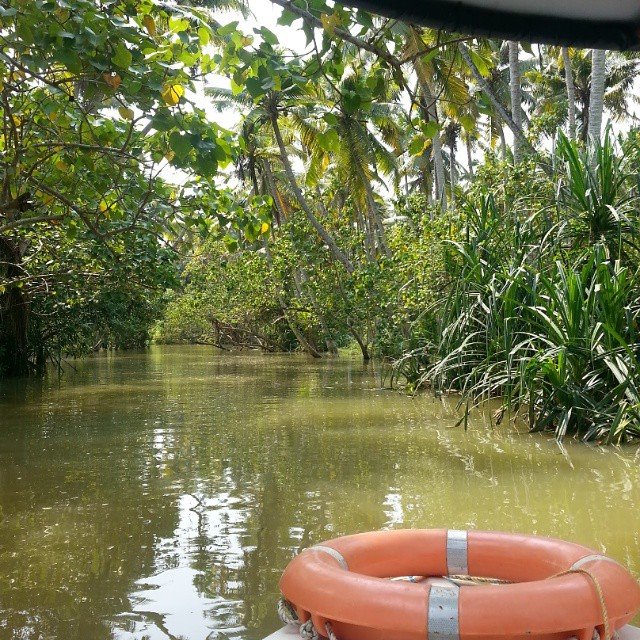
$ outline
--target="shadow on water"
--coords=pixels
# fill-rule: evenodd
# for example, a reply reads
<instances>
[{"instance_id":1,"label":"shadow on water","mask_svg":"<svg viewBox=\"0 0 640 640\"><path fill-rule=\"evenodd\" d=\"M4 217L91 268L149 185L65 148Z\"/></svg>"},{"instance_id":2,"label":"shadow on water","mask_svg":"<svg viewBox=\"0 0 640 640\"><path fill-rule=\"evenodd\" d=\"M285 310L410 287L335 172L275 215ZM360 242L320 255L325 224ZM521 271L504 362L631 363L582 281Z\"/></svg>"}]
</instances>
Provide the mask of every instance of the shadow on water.
<instances>
[{"instance_id":1,"label":"shadow on water","mask_svg":"<svg viewBox=\"0 0 640 640\"><path fill-rule=\"evenodd\" d=\"M378 388L381 379L374 369L346 359L311 362L303 356L220 354L209 348L163 347L140 353L96 358L82 362L60 380L5 384L0 392L0 639L63 638L71 640L262 638L278 626L275 610L279 574L297 550L331 536L373 529L407 526L498 529L539 533L578 541L608 553L640 574L640 460L634 449L602 450L570 443L563 452L546 437L519 434L507 428L491 429L476 416L467 433L457 427L452 408L428 396L412 399Z\"/></svg>"}]
</instances>

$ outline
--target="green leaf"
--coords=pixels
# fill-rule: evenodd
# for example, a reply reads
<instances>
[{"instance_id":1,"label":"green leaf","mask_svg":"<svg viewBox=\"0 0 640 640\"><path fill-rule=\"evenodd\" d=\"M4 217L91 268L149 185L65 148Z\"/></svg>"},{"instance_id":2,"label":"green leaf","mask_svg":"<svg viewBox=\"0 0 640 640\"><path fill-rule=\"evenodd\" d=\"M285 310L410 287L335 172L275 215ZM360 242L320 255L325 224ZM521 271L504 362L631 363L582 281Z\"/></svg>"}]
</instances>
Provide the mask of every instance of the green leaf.
<instances>
[{"instance_id":1,"label":"green leaf","mask_svg":"<svg viewBox=\"0 0 640 640\"><path fill-rule=\"evenodd\" d=\"M204 26L200 26L198 29L198 34L200 45L204 47L208 45L210 41L210 32L208 28Z\"/></svg>"},{"instance_id":2,"label":"green leaf","mask_svg":"<svg viewBox=\"0 0 640 640\"><path fill-rule=\"evenodd\" d=\"M264 42L273 46L277 45L279 42L277 36L271 31L267 27L263 27L257 31L261 36Z\"/></svg>"},{"instance_id":3,"label":"green leaf","mask_svg":"<svg viewBox=\"0 0 640 640\"><path fill-rule=\"evenodd\" d=\"M238 248L238 243L237 239L232 236L228 235L224 235L223 241L225 245L229 252L235 252Z\"/></svg>"},{"instance_id":4,"label":"green leaf","mask_svg":"<svg viewBox=\"0 0 640 640\"><path fill-rule=\"evenodd\" d=\"M519 43L522 49L527 53L531 55L533 55L533 50L531 44L524 41L520 41Z\"/></svg>"},{"instance_id":5,"label":"green leaf","mask_svg":"<svg viewBox=\"0 0 640 640\"><path fill-rule=\"evenodd\" d=\"M334 152L338 150L340 145L340 140L338 134L335 129L329 129L326 131L318 134L318 142L322 149L327 152Z\"/></svg>"},{"instance_id":6,"label":"green leaf","mask_svg":"<svg viewBox=\"0 0 640 640\"><path fill-rule=\"evenodd\" d=\"M164 108L160 108L155 114L152 119L152 124L153 128L157 131L168 131L172 129L175 125L175 121L174 117L168 109Z\"/></svg>"},{"instance_id":7,"label":"green leaf","mask_svg":"<svg viewBox=\"0 0 640 640\"><path fill-rule=\"evenodd\" d=\"M478 70L483 77L488 77L490 74L490 70L488 65L484 58L479 55L475 50L469 49L470 56L478 69Z\"/></svg>"},{"instance_id":8,"label":"green leaf","mask_svg":"<svg viewBox=\"0 0 640 640\"><path fill-rule=\"evenodd\" d=\"M427 139L422 135L418 135L413 138L408 146L408 150L411 156L416 156L421 154L427 145Z\"/></svg>"},{"instance_id":9,"label":"green leaf","mask_svg":"<svg viewBox=\"0 0 640 640\"><path fill-rule=\"evenodd\" d=\"M189 137L176 131L169 136L169 144L171 149L179 160L184 160L189 153L192 147Z\"/></svg>"},{"instance_id":10,"label":"green leaf","mask_svg":"<svg viewBox=\"0 0 640 640\"><path fill-rule=\"evenodd\" d=\"M467 114L462 114L459 118L460 123L466 132L471 132L475 130L477 123L475 118L471 115Z\"/></svg>"},{"instance_id":11,"label":"green leaf","mask_svg":"<svg viewBox=\"0 0 640 640\"><path fill-rule=\"evenodd\" d=\"M73 73L79 73L82 69L82 63L77 53L71 49L62 49L55 52L55 59L63 64L67 69Z\"/></svg>"},{"instance_id":12,"label":"green leaf","mask_svg":"<svg viewBox=\"0 0 640 640\"><path fill-rule=\"evenodd\" d=\"M343 104L344 108L347 113L352 114L356 113L362 104L362 98L357 92L353 91L348 91L343 94Z\"/></svg>"},{"instance_id":13,"label":"green leaf","mask_svg":"<svg viewBox=\"0 0 640 640\"><path fill-rule=\"evenodd\" d=\"M278 20L278 24L285 26L290 26L300 17L287 9L283 9L281 16Z\"/></svg>"},{"instance_id":14,"label":"green leaf","mask_svg":"<svg viewBox=\"0 0 640 640\"><path fill-rule=\"evenodd\" d=\"M132 55L126 46L122 43L118 43L115 48L115 52L111 59L113 63L117 66L121 68L127 68L131 65L132 59Z\"/></svg>"},{"instance_id":15,"label":"green leaf","mask_svg":"<svg viewBox=\"0 0 640 640\"><path fill-rule=\"evenodd\" d=\"M259 78L248 78L245 83L246 89L251 96L254 100L260 97L266 93L263 87L262 82Z\"/></svg>"},{"instance_id":16,"label":"green leaf","mask_svg":"<svg viewBox=\"0 0 640 640\"><path fill-rule=\"evenodd\" d=\"M233 34L237 29L239 22L235 21L224 25L217 29L217 31L220 36L224 36Z\"/></svg>"},{"instance_id":17,"label":"green leaf","mask_svg":"<svg viewBox=\"0 0 640 640\"><path fill-rule=\"evenodd\" d=\"M440 125L434 121L428 121L430 122L425 122L421 124L421 129L425 137L432 138L438 134L441 129Z\"/></svg>"},{"instance_id":18,"label":"green leaf","mask_svg":"<svg viewBox=\"0 0 640 640\"><path fill-rule=\"evenodd\" d=\"M323 116L323 120L328 124L331 126L336 126L338 123L338 119L336 115L331 113L325 113Z\"/></svg>"}]
</instances>

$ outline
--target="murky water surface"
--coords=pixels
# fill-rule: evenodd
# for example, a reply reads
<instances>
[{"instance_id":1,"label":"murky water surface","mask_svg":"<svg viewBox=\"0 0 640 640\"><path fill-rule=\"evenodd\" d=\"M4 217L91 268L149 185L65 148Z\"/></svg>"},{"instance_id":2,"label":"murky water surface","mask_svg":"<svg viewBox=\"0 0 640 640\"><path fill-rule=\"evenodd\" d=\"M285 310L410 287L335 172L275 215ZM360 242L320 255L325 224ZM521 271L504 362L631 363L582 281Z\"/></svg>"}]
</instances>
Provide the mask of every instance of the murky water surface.
<instances>
[{"instance_id":1,"label":"murky water surface","mask_svg":"<svg viewBox=\"0 0 640 640\"><path fill-rule=\"evenodd\" d=\"M260 639L279 626L275 613L278 577L290 558L301 548L333 536L381 528L408 527L478 528L541 533L582 542L618 559L640 576L640 456L636 449L606 450L571 444L564 453L548 438L517 433L507 428L492 430L478 418L467 433L453 426L457 418L441 401L425 396L414 400L381 388L375 369L350 360L312 362L302 356L222 355L207 348L166 348L81 362L60 381L3 384L0 395L0 639L76 640Z\"/></svg>"}]
</instances>

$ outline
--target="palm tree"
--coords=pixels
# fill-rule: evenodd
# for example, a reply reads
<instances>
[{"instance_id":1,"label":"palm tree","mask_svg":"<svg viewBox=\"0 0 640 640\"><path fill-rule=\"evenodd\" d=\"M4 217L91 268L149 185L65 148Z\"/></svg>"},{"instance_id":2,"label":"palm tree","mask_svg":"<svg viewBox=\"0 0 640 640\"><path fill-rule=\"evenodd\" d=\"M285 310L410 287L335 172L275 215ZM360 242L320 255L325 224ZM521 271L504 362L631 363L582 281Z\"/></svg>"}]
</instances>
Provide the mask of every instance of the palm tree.
<instances>
[{"instance_id":1,"label":"palm tree","mask_svg":"<svg viewBox=\"0 0 640 640\"><path fill-rule=\"evenodd\" d=\"M438 123L438 112L433 83L434 70L425 63L423 57L419 55L422 50L426 53L427 48L417 27L408 26L405 31L406 42L404 56L414 59L414 66L420 90L419 97L421 110L426 121ZM432 157L435 175L435 186L436 200L440 203L442 208L446 209L447 204L445 187L446 183L444 161L440 132L436 131L432 138Z\"/></svg>"},{"instance_id":2,"label":"palm tree","mask_svg":"<svg viewBox=\"0 0 640 640\"><path fill-rule=\"evenodd\" d=\"M567 95L568 124L569 138L574 141L576 137L576 97L570 56L568 47L563 47L561 49L564 68L564 72Z\"/></svg>"},{"instance_id":3,"label":"palm tree","mask_svg":"<svg viewBox=\"0 0 640 640\"><path fill-rule=\"evenodd\" d=\"M481 91L485 94L492 107L497 115L512 132L514 136L522 148L535 155L536 150L525 136L521 127L516 124L504 104L496 94L487 78L484 76L473 59L470 51L467 45L459 41L458 46L461 55Z\"/></svg>"},{"instance_id":4,"label":"palm tree","mask_svg":"<svg viewBox=\"0 0 640 640\"><path fill-rule=\"evenodd\" d=\"M353 95L366 96L367 73L350 73L340 82L331 87L318 86L317 106L323 104L323 119L329 118L332 123L323 129L312 123L311 114L301 110L291 112L292 125L301 133L302 141L311 151L313 167L332 166L357 209L363 215L369 259L374 261L379 250L391 257L386 241L380 206L373 185L385 185L382 177L389 177L397 186L399 174L398 158L404 151L404 137L398 119L401 114L399 107L391 102L375 102L353 103ZM333 132L336 143L331 145L329 150L318 141Z\"/></svg>"},{"instance_id":5,"label":"palm tree","mask_svg":"<svg viewBox=\"0 0 640 640\"><path fill-rule=\"evenodd\" d=\"M243 105L251 108L245 119L258 128L269 126L276 142L278 159L282 165L287 183L289 189L315 231L337 260L350 275L354 270L353 264L322 223L314 204L309 201L303 192L296 177L282 133L280 122L283 111L296 109L303 102L304 94L303 89L298 85L292 83L285 92L272 90L261 96L257 104L247 92L242 90L237 96L227 89L213 88L205 88L205 94L215 99L218 108L224 108L230 104ZM285 96L292 104L284 104Z\"/></svg>"},{"instance_id":6,"label":"palm tree","mask_svg":"<svg viewBox=\"0 0 640 640\"><path fill-rule=\"evenodd\" d=\"M425 120L442 124L441 120L459 123L464 120L468 124L477 120L478 111L475 103L472 99L466 77L466 70L456 44L442 44L438 31L405 25L398 28L405 42L403 52L404 58L413 60L414 70L418 81L420 105ZM436 197L443 209L447 207L446 192L446 170L441 135L445 133L445 143L453 141L441 125L432 137L432 154L435 172ZM455 161L450 167L449 175L455 179ZM437 47L437 55L433 56L434 47Z\"/></svg>"},{"instance_id":7,"label":"palm tree","mask_svg":"<svg viewBox=\"0 0 640 640\"><path fill-rule=\"evenodd\" d=\"M517 42L513 41L509 41L508 46L510 86L510 92L511 112L514 124L520 129L522 129L522 107L521 103L522 99L520 70L519 63L519 46ZM518 164L520 160L522 143L518 136L514 136L514 164Z\"/></svg>"},{"instance_id":8,"label":"palm tree","mask_svg":"<svg viewBox=\"0 0 640 640\"><path fill-rule=\"evenodd\" d=\"M569 122L573 108L577 136L585 143L589 135L589 117L592 83L592 51L577 49L568 50L568 60L558 47L544 47L543 52L543 63L541 69L527 71L527 77L535 100L534 115L544 114L550 122L549 135L554 135L556 126ZM638 52L623 52L608 51L606 55L606 72L604 78L604 90L603 105L612 119L633 118L631 106L639 100L632 88L637 74L640 57ZM567 66L571 71L572 90L567 85ZM570 109L568 94L570 90L574 91ZM549 119L549 114L555 117Z\"/></svg>"},{"instance_id":9,"label":"palm tree","mask_svg":"<svg viewBox=\"0 0 640 640\"><path fill-rule=\"evenodd\" d=\"M588 135L591 140L599 140L601 135L601 129L604 104L606 69L606 50L594 49L592 53L591 88L589 102L589 116Z\"/></svg>"}]
</instances>

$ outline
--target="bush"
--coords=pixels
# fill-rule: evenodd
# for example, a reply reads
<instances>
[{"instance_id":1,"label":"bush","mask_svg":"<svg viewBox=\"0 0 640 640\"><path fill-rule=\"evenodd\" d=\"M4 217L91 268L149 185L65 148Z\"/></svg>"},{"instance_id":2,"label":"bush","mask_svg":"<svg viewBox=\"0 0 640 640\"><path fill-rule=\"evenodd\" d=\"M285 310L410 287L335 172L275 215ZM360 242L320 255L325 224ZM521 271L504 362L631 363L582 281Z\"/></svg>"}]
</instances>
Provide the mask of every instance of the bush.
<instances>
[{"instance_id":1,"label":"bush","mask_svg":"<svg viewBox=\"0 0 640 640\"><path fill-rule=\"evenodd\" d=\"M624 156L618 158L609 135L601 146L583 154L565 138L560 142L558 159L568 166L560 185L559 196L553 217L550 206L525 219L513 219L512 213L500 208L492 196L482 196L479 206L468 205L461 239L447 242L450 253L447 264L454 275L447 295L438 303L436 332L428 346L408 353L396 363L397 371L409 376L414 387L429 383L442 391L462 391L463 402L478 404L490 398L501 397L504 409L524 412L532 430L553 430L559 440L570 434L589 440L616 442L640 435L640 343L637 332L640 309L640 293L634 237L638 200Z\"/></svg>"}]
</instances>

